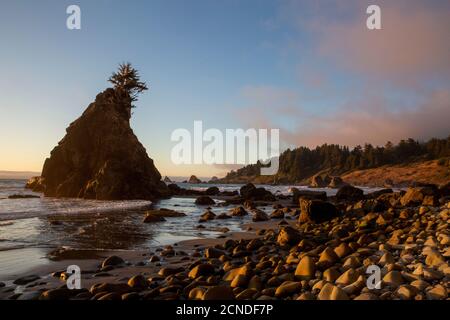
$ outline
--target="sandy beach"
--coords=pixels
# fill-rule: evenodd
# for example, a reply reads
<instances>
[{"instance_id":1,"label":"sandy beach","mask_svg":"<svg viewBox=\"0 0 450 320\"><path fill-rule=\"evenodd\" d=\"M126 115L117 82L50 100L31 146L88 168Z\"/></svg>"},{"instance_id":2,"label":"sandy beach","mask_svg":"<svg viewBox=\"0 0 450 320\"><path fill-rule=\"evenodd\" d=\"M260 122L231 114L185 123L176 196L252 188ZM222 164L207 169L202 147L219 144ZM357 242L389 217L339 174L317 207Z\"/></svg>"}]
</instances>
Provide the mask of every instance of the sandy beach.
<instances>
[{"instance_id":1,"label":"sandy beach","mask_svg":"<svg viewBox=\"0 0 450 320\"><path fill-rule=\"evenodd\" d=\"M267 206L267 200L238 198L243 204L236 204L237 198L223 198L210 208L205 207L198 223L207 228L219 228L224 221L251 216L252 222L241 223L241 231L227 231L213 238L185 240L147 250L78 250L64 249L51 252L52 261L17 275L14 280L5 282L0 292L0 299L49 300L170 300L174 299L207 300L221 299L254 300L442 300L448 299L450 269L448 264L450 239L448 225L450 204L443 194L447 189L437 189L429 186L410 188L406 191L380 190L364 195L361 189L349 186L339 190L335 197L316 191L297 191L296 196L282 196L270 204L272 213L268 214L257 208L262 205ZM65 269L72 264L81 267L81 289L69 290L66 286L69 275ZM377 287L370 287L370 271L374 268L380 272ZM168 215L171 211L160 209L148 212L146 216ZM206 201L206 196L197 196L195 202ZM311 199L327 197L328 201ZM228 213L216 214L222 208ZM344 208L341 214L335 208Z\"/></svg>"},{"instance_id":2,"label":"sandy beach","mask_svg":"<svg viewBox=\"0 0 450 320\"><path fill-rule=\"evenodd\" d=\"M51 260L42 258L43 252L46 256L50 251L44 253L42 248L37 251L31 250L42 263L40 267L27 268L25 263L24 270L11 270L7 276L17 278L24 278L37 275L39 279L28 284L16 286L12 284L13 280L4 282L6 287L0 289L0 299L7 299L16 296L20 299L20 294L27 296L39 293L49 287L65 286L65 280L51 275L55 272L64 272L69 265L78 265L82 273L82 286L88 288L99 282L118 283L129 280L129 274L141 274L147 277L157 277L161 267L180 268L187 269L196 260L195 253L217 245L222 245L228 240L253 239L262 237L262 235L257 235L256 230L277 228L277 220L258 223L246 223L242 228L248 231L226 233L218 238L185 240L171 244L175 251L175 255L166 256L156 263L148 262L151 257L167 247L156 247L154 251L142 250L111 250L107 251L89 250L65 250ZM105 259L111 256L120 256L126 263L122 266L109 272L98 272L99 267ZM17 250L16 258L26 260L33 256L26 250ZM8 271L3 269L2 272Z\"/></svg>"}]
</instances>

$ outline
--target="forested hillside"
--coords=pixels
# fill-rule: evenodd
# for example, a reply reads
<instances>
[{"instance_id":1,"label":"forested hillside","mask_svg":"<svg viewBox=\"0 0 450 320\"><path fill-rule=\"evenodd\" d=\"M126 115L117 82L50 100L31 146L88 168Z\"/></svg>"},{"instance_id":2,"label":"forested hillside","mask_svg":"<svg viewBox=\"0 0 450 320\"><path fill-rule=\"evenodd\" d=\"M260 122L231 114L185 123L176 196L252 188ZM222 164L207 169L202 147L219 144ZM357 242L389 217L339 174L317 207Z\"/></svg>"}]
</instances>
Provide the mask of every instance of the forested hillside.
<instances>
[{"instance_id":1,"label":"forested hillside","mask_svg":"<svg viewBox=\"0 0 450 320\"><path fill-rule=\"evenodd\" d=\"M324 172L334 175L339 175L358 170L370 169L388 165L393 165L406 164L420 161L424 161L440 159L441 165L447 165L450 154L450 136L445 139L438 139L434 138L426 142L419 142L413 139L402 140L396 145L388 141L384 146L375 146L368 144L350 149L349 147L332 144L325 144L312 149L305 147L300 147L293 150L289 149L283 152L280 156L280 166L278 174L270 178L270 182L288 182L292 183L302 181L316 174ZM249 165L235 171L230 171L222 181L225 182L231 182L239 180L258 177L259 175L261 164L257 164Z\"/></svg>"}]
</instances>

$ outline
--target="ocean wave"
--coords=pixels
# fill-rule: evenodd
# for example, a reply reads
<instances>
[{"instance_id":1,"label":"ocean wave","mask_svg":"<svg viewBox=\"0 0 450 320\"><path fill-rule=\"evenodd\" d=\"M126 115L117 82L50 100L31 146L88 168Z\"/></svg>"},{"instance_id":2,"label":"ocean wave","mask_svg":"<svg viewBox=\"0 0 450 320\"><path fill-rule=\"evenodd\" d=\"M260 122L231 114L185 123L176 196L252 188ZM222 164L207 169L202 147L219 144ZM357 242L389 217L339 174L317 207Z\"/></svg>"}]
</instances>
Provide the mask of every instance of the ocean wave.
<instances>
[{"instance_id":1,"label":"ocean wave","mask_svg":"<svg viewBox=\"0 0 450 320\"><path fill-rule=\"evenodd\" d=\"M152 205L152 201L140 200L114 201L84 200L82 199L60 199L45 198L41 199L37 199L32 203L26 203L26 201L17 200L9 205L5 203L0 204L0 221L6 221L56 215L63 215L82 214L97 213L118 212L128 210L136 210L148 208Z\"/></svg>"}]
</instances>

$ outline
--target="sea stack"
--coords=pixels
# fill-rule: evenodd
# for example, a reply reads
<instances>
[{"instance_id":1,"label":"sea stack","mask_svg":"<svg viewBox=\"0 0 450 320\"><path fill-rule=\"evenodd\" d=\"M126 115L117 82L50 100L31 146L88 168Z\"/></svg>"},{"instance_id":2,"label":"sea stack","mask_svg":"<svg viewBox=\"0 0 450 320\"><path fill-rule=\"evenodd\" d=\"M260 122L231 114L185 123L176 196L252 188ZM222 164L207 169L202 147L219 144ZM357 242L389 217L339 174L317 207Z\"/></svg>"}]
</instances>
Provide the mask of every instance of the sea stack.
<instances>
[{"instance_id":1,"label":"sea stack","mask_svg":"<svg viewBox=\"0 0 450 320\"><path fill-rule=\"evenodd\" d=\"M194 175L192 175L187 182L191 184L199 184L203 182Z\"/></svg>"},{"instance_id":2,"label":"sea stack","mask_svg":"<svg viewBox=\"0 0 450 320\"><path fill-rule=\"evenodd\" d=\"M219 177L214 176L207 182L210 183L217 183L219 179L217 178Z\"/></svg>"},{"instance_id":3,"label":"sea stack","mask_svg":"<svg viewBox=\"0 0 450 320\"><path fill-rule=\"evenodd\" d=\"M166 183L172 183L172 180L167 176L166 175L163 181Z\"/></svg>"},{"instance_id":4,"label":"sea stack","mask_svg":"<svg viewBox=\"0 0 450 320\"><path fill-rule=\"evenodd\" d=\"M66 130L66 135L52 151L50 157L45 161L40 179L35 179L28 186L34 190L44 192L44 196L59 197L71 197L104 200L118 200L139 199L154 200L168 195L168 190L153 162L147 154L146 150L134 134L130 126L130 121L133 98L126 92L117 89L109 88L97 95L94 102L89 105L80 118L74 121Z\"/></svg>"}]
</instances>

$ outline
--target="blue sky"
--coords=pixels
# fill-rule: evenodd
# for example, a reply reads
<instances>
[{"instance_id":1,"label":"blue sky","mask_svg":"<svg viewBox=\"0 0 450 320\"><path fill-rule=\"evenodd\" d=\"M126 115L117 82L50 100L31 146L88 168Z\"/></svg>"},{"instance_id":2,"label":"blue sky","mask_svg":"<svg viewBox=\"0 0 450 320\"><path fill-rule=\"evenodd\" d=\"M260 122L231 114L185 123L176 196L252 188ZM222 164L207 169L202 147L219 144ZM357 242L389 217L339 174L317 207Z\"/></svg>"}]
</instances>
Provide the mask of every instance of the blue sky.
<instances>
[{"instance_id":1,"label":"blue sky","mask_svg":"<svg viewBox=\"0 0 450 320\"><path fill-rule=\"evenodd\" d=\"M138 100L131 126L164 176L197 174L201 176L222 175L224 168L197 166L176 166L170 163L171 133L176 128L192 129L194 120L202 120L206 128L272 127L281 128L284 146L304 144L311 146L328 141L353 145L367 141L375 144L410 136L421 138L447 134L445 124L433 125L435 118L430 118L425 125L430 130L414 131L414 122L432 101L442 105L435 113L447 111L448 67L445 61L435 64L422 63L426 57L443 60L449 47L432 41L430 51L410 58L411 64L400 65L398 70L382 63L375 70L363 67L371 55L365 52L354 57L355 67L343 59L350 54L332 40L338 36L354 39L349 46L357 44L360 38L358 32L366 32L364 3L351 1L345 6L335 1L271 1L267 0L189 1L116 1L112 0L80 1L29 1L19 0L0 3L1 72L0 79L0 146L2 151L0 170L40 170L45 158L64 134L69 123L78 117L99 92L108 87L107 79L119 62L131 61L151 89ZM448 28L447 15L442 15L442 8L449 9L444 1L431 1L426 5L412 1L411 12L418 15L426 40L428 30ZM397 109L407 112L408 124L401 130L385 132L384 127L376 126L374 131L366 132L367 124L350 131L352 121L375 119L392 124L398 118ZM82 30L66 29L66 7L72 4L80 5L82 15ZM396 6L379 1L383 10L392 10L401 32L403 15L399 14L403 0ZM342 119L342 114L358 105L357 118ZM394 43L401 35L394 30L384 29L393 36L383 37ZM405 43L405 50L421 46L420 37L418 43ZM385 52L394 56L404 49L395 47L395 52ZM414 81L407 81L420 72L421 76ZM436 16L443 22L435 25ZM315 128L321 128L318 136Z\"/></svg>"}]
</instances>

